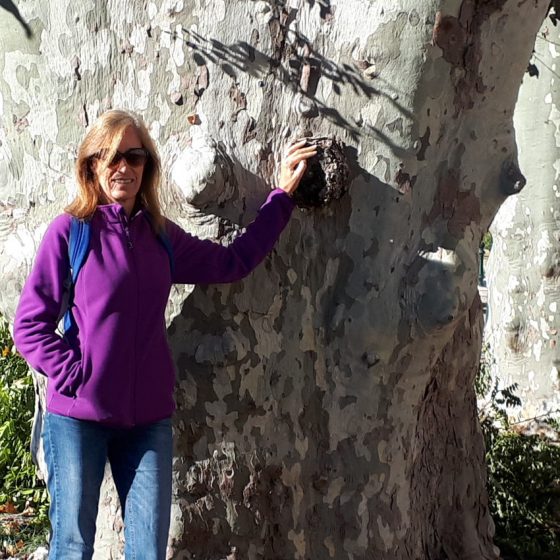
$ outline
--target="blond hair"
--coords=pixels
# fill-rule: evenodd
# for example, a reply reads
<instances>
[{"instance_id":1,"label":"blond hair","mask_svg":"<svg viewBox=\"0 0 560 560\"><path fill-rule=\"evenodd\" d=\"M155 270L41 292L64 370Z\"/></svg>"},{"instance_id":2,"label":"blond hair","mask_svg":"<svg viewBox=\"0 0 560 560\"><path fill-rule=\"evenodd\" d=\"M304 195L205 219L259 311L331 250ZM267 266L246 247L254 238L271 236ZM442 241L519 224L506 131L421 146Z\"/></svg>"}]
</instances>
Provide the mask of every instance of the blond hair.
<instances>
[{"instance_id":1,"label":"blond hair","mask_svg":"<svg viewBox=\"0 0 560 560\"><path fill-rule=\"evenodd\" d=\"M161 174L161 163L157 149L145 125L139 116L125 110L109 110L102 114L94 123L85 136L78 150L78 155L75 168L78 187L78 194L72 203L64 210L79 219L90 219L98 205L103 203L106 198L93 167L93 159L103 152L103 160L109 162L114 157L127 127L134 127L142 143L142 147L148 151L149 156L144 167L141 186L138 195L138 200L151 216L151 221L156 232L162 231L164 224L164 218L162 214L159 199L159 190Z\"/></svg>"}]
</instances>

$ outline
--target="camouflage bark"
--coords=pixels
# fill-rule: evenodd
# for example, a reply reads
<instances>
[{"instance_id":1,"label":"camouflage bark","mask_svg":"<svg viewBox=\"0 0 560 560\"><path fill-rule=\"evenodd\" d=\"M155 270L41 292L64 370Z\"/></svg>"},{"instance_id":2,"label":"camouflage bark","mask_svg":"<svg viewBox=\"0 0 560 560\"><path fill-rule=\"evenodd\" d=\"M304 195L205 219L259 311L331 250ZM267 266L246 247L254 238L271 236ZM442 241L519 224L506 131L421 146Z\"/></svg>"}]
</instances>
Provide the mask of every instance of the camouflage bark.
<instances>
[{"instance_id":1,"label":"camouflage bark","mask_svg":"<svg viewBox=\"0 0 560 560\"><path fill-rule=\"evenodd\" d=\"M168 174L163 194L168 215L200 235L226 240L251 219L274 179L279 150L288 138L305 133L337 136L346 144L351 173L349 194L324 209L297 211L274 252L250 278L234 285L176 289L169 307L169 335L178 369L174 497L169 558L289 559L496 559L484 485L485 471L473 389L481 343L481 309L476 287L478 243L500 204L523 183L516 162L512 115L518 87L547 4L541 0L367 1L302 0L276 1L165 0L161 2L47 3L29 0L18 7L32 39L9 11L0 10L0 112L0 198L3 204L0 253L3 286L0 309L11 317L22 284L47 223L72 196L71 160L85 128L105 107L126 107L142 113L159 145ZM96 558L118 558L120 553L112 531L119 526L115 493L103 491Z\"/></svg>"},{"instance_id":2,"label":"camouflage bark","mask_svg":"<svg viewBox=\"0 0 560 560\"><path fill-rule=\"evenodd\" d=\"M527 180L527 186L518 196L509 198L498 213L492 225L493 245L488 264L489 314L486 335L494 360L494 372L503 385L518 384L517 392L522 402L520 407L510 411L513 418L524 420L560 411L560 350L558 346L560 323L560 288L558 282L560 271L560 207L558 201L560 194L558 179L560 175L560 90L558 86L558 63L560 40L560 30L547 18L539 31L535 45L533 63L538 71L538 77L525 75L520 91L514 119L518 139L520 165Z\"/></svg>"}]
</instances>

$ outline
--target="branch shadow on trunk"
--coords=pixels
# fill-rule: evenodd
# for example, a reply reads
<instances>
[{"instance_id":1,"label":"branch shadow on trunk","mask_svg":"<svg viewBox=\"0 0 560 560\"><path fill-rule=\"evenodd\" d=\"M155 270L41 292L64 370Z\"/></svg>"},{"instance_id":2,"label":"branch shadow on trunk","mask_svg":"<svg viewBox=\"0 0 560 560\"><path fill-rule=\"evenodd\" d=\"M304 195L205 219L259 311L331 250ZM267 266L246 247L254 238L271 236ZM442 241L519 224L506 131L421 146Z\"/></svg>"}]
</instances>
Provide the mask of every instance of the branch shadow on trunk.
<instances>
[{"instance_id":1,"label":"branch shadow on trunk","mask_svg":"<svg viewBox=\"0 0 560 560\"><path fill-rule=\"evenodd\" d=\"M332 82L332 90L338 96L343 94L342 87L350 87L354 95L368 98L381 97L392 104L403 116L412 119L413 115L408 109L398 102L398 97L389 83L385 82L388 92L373 86L360 72L358 67L346 63L338 64L313 49L308 39L300 33L290 31L295 37L295 47L290 44L287 48L283 39L276 52L277 57L268 56L245 41L240 41L227 45L213 38L206 38L199 34L183 27L181 31L189 37L182 39L194 51L193 58L196 65L200 67L206 66L208 61L213 63L232 79L236 79L238 72L246 73L261 82L271 75L294 94L300 95L305 102L306 107L303 111L303 117L321 116L337 127L347 132L354 142L358 142L361 137L368 137L372 135L391 149L398 158L410 155L405 148L395 143L377 127L362 124L360 120L342 115L339 111L317 98L316 94L318 81L323 78ZM287 33L287 24L279 25L279 34ZM169 32L174 39L179 40L177 32ZM282 60L287 61L288 70L282 66Z\"/></svg>"},{"instance_id":2,"label":"branch shadow on trunk","mask_svg":"<svg viewBox=\"0 0 560 560\"><path fill-rule=\"evenodd\" d=\"M33 33L30 27L20 14L19 10L15 4L12 0L0 0L0 8L2 8L13 15L20 24L24 30L27 38L30 39L33 37Z\"/></svg>"}]
</instances>

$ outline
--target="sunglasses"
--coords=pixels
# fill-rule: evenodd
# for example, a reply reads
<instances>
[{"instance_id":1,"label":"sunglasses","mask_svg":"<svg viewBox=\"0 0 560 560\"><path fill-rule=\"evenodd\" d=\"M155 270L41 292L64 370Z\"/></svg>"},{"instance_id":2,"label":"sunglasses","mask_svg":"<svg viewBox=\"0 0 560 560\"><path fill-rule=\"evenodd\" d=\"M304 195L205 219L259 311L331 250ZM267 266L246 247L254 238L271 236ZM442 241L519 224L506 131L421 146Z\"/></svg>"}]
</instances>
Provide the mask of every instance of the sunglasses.
<instances>
[{"instance_id":1,"label":"sunglasses","mask_svg":"<svg viewBox=\"0 0 560 560\"><path fill-rule=\"evenodd\" d=\"M109 168L118 165L123 158L127 163L127 164L133 167L138 167L144 165L150 156L149 152L143 148L133 148L124 152L116 151L115 154L108 164ZM102 151L92 157L103 160L105 159L106 153Z\"/></svg>"}]
</instances>

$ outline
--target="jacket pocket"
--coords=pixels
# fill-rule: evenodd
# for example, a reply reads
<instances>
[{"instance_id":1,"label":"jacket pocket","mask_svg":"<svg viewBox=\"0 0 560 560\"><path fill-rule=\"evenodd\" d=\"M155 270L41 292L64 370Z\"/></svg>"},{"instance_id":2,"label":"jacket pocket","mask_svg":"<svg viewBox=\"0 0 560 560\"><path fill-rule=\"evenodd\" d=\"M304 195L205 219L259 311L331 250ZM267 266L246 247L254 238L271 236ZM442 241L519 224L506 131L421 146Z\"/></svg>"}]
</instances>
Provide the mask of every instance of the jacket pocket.
<instances>
[{"instance_id":1,"label":"jacket pocket","mask_svg":"<svg viewBox=\"0 0 560 560\"><path fill-rule=\"evenodd\" d=\"M75 397L78 391L81 386L83 379L83 356L80 361L79 366L72 373L68 375L62 380L58 383L55 384L55 388L58 393L64 396L71 397Z\"/></svg>"}]
</instances>

